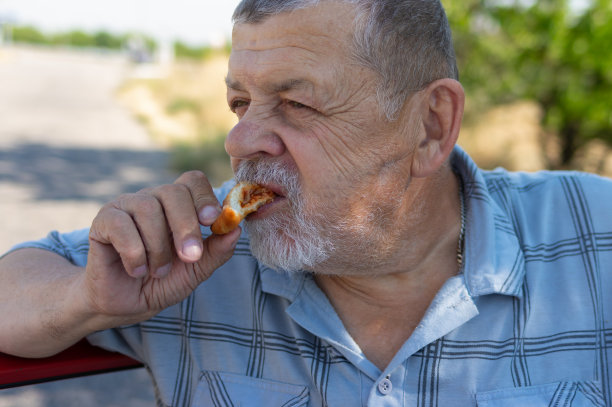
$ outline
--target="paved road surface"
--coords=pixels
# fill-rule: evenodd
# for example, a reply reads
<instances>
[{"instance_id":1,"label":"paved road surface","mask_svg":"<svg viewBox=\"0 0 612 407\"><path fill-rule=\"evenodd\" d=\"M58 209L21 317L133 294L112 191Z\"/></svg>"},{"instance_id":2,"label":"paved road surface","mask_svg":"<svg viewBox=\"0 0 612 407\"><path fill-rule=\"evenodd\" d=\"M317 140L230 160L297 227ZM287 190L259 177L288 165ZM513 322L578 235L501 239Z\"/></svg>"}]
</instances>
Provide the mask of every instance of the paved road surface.
<instances>
[{"instance_id":1,"label":"paved road surface","mask_svg":"<svg viewBox=\"0 0 612 407\"><path fill-rule=\"evenodd\" d=\"M43 236L50 230L66 231L88 226L102 204L118 194L137 190L146 186L171 181L174 176L166 171L167 154L154 146L145 132L112 98L116 88L131 70L122 57L87 53L56 52L28 49L0 49L0 254L16 243ZM67 407L150 406L154 404L151 386L144 369L70 380L16 389L0 391L0 407Z\"/></svg>"}]
</instances>

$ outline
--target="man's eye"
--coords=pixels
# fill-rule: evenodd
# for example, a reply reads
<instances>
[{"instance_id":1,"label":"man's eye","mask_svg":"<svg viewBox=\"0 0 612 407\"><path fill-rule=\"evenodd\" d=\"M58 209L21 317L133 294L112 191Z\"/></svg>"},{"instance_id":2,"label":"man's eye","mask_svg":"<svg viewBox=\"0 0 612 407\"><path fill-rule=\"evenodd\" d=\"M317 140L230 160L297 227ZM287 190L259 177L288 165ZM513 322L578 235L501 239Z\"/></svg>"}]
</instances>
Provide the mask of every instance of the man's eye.
<instances>
[{"instance_id":1,"label":"man's eye","mask_svg":"<svg viewBox=\"0 0 612 407\"><path fill-rule=\"evenodd\" d=\"M298 109L310 109L310 107L301 103L294 101L288 101L287 103L290 107Z\"/></svg>"},{"instance_id":2,"label":"man's eye","mask_svg":"<svg viewBox=\"0 0 612 407\"><path fill-rule=\"evenodd\" d=\"M240 108L248 106L248 101L244 100L235 100L230 103L230 110L235 113Z\"/></svg>"}]
</instances>

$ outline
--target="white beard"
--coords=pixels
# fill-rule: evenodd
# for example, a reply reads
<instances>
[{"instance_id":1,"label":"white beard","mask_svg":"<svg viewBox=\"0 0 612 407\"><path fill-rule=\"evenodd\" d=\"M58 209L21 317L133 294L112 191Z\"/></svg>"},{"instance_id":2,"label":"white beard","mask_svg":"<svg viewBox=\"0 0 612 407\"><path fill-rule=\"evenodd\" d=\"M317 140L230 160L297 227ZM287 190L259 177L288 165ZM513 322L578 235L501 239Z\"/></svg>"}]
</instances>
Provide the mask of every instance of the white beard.
<instances>
[{"instance_id":1,"label":"white beard","mask_svg":"<svg viewBox=\"0 0 612 407\"><path fill-rule=\"evenodd\" d=\"M294 272L302 270L312 271L316 266L326 261L335 249L331 238L323 235L322 231L326 230L325 226L330 224L321 211L314 213L307 213L301 191L298 175L278 162L257 159L241 162L236 173L236 180L263 183L268 182L278 184L285 188L288 202L287 209L272 214L263 219L251 220L245 220L244 227L250 238L251 251L257 260L270 268Z\"/></svg>"}]
</instances>

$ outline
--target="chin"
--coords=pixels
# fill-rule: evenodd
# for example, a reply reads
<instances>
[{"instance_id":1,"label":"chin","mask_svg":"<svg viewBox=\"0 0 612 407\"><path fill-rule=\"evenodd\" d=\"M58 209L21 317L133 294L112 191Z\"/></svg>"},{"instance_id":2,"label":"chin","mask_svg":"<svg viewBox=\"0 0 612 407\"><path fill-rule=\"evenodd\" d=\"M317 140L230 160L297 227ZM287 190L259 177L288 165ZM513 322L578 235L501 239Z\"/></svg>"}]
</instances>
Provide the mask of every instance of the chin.
<instances>
[{"instance_id":1,"label":"chin","mask_svg":"<svg viewBox=\"0 0 612 407\"><path fill-rule=\"evenodd\" d=\"M334 247L330 240L324 237L311 225L305 225L301 222L280 221L275 217L266 217L268 218L247 221L244 225L245 230L249 236L251 251L254 257L261 263L273 269L291 272L306 271L311 271L324 262L330 257Z\"/></svg>"}]
</instances>

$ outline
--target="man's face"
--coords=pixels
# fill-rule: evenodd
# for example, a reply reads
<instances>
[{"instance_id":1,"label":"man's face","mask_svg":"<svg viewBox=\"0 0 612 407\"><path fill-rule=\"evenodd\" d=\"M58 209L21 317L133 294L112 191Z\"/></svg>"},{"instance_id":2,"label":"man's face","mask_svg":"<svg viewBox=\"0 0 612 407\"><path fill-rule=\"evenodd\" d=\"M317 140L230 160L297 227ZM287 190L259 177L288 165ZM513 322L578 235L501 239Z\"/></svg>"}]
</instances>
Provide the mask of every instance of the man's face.
<instances>
[{"instance_id":1,"label":"man's face","mask_svg":"<svg viewBox=\"0 0 612 407\"><path fill-rule=\"evenodd\" d=\"M406 130L406 120L388 122L380 112L376 96L377 75L354 62L351 54L354 6L338 2L324 2L315 7L271 17L259 24L238 24L234 29L228 76L228 104L240 120L228 135L226 146L235 171L242 167L237 176L262 183L282 196L249 218L246 225L251 237L254 254L273 267L315 270L354 267L354 263L370 268L375 257L383 258L393 247L393 229L409 179L409 162L414 146ZM302 242L311 248L299 248ZM291 263L295 257L305 257ZM275 258L286 258L278 263Z\"/></svg>"}]
</instances>

